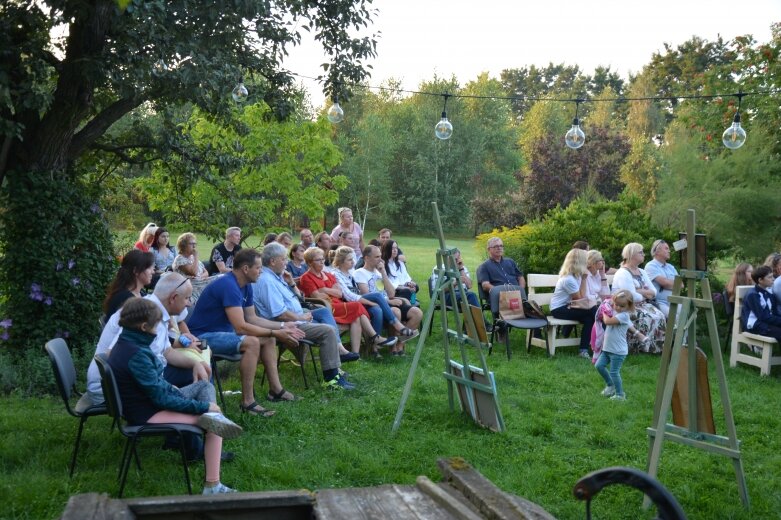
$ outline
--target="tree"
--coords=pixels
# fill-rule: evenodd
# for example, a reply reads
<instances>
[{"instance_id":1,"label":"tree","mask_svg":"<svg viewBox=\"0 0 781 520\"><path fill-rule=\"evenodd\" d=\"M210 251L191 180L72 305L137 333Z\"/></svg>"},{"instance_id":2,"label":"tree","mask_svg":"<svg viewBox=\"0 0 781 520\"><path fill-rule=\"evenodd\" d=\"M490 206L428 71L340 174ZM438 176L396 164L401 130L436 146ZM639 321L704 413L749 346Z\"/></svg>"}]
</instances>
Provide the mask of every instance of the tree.
<instances>
[{"instance_id":1,"label":"tree","mask_svg":"<svg viewBox=\"0 0 781 520\"><path fill-rule=\"evenodd\" d=\"M107 228L83 226L62 229L56 209L42 204L36 216L38 235L21 225L20 218L29 218L24 207L35 203L30 194L47 192L50 185L57 185L67 192L78 192L86 171L80 160L88 150L100 150L128 160L153 151L157 144L139 139L110 140L107 131L124 116L144 105L157 112L189 101L206 113L227 114L233 105L229 93L244 74L262 77L265 89L252 94L251 100L265 99L280 119L287 115L291 78L279 65L288 48L300 42L300 30L311 31L332 61L326 68L325 91L332 93L341 85L359 82L367 75L362 61L375 55L375 37L350 34L368 26L372 15L367 0L261 0L197 2L182 0L107 0L11 0L0 4L0 126L3 141L0 150L0 179L4 210L0 216L0 248L5 252L0 265L0 291L7 296L2 308L14 324L7 343L20 348L33 340L24 334L34 323L42 335L54 336L56 329L45 313L37 317L25 313L23 304L38 270L49 269L61 252L55 242L42 252L39 246L43 235L70 238L80 246L66 252L106 258L111 253ZM92 306L80 316L84 322L96 323L98 300L91 299ZM89 209L95 198L84 197L61 201ZM95 276L92 286L105 286L105 276L84 272L81 277ZM41 261L27 264L31 251L40 251ZM69 306L73 298L55 298L56 305ZM65 36L57 41L53 28L65 28ZM23 273L16 265L29 265ZM88 342L87 327L82 338Z\"/></svg>"}]
</instances>

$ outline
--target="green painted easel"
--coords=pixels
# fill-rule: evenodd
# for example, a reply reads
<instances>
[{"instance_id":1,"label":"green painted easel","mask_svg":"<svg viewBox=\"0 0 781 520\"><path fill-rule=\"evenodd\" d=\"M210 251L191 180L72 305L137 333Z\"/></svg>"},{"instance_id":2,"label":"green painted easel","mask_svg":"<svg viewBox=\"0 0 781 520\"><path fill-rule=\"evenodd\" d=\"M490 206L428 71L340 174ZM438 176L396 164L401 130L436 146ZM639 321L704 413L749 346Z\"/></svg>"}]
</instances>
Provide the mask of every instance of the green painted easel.
<instances>
[{"instance_id":1,"label":"green painted easel","mask_svg":"<svg viewBox=\"0 0 781 520\"><path fill-rule=\"evenodd\" d=\"M430 303L423 321L423 328L419 337L409 373L392 428L393 433L399 428L405 406L410 394L415 374L425 342L430 332L435 310L439 309L445 365L443 375L448 384L448 397L451 410L455 410L455 393L457 389L463 411L480 424L496 431L504 431L504 424L499 405L497 391L493 375L488 369L484 352L490 348L490 343L481 341L477 327L484 327L483 323L476 323L466 298L467 289L462 284L454 258L455 248L447 248L436 202L432 202L440 246L436 254L437 276ZM451 359L450 341L455 342L460 353L460 360ZM469 364L469 351L478 356L479 366ZM450 291L453 310L448 310L446 295ZM448 313L452 315L454 329L448 329ZM459 298L454 297L458 288Z\"/></svg>"},{"instance_id":2,"label":"green painted easel","mask_svg":"<svg viewBox=\"0 0 781 520\"><path fill-rule=\"evenodd\" d=\"M648 473L656 479L663 441L668 440L727 457L732 460L741 499L745 508L749 508L749 498L741 459L740 442L737 437L729 396L718 332L709 282L704 271L696 270L695 223L695 210L688 210L687 223L687 269L682 269L674 282L673 295L668 298L670 305L665 338L658 379L652 427L647 428L650 443L648 465ZM685 347L696 345L696 318L701 310L707 319L711 349L719 385L720 398L724 414L727 437L702 431L704 423L713 421L704 421L698 408L705 398L710 402L707 386L698 385L697 368L697 349ZM688 385L688 419L684 428L667 422L682 353L687 356L688 364L685 379ZM696 288L698 281L701 289L701 298L696 297ZM650 506L650 499L646 496L642 505L646 508ZM680 295L685 282L687 295Z\"/></svg>"}]
</instances>

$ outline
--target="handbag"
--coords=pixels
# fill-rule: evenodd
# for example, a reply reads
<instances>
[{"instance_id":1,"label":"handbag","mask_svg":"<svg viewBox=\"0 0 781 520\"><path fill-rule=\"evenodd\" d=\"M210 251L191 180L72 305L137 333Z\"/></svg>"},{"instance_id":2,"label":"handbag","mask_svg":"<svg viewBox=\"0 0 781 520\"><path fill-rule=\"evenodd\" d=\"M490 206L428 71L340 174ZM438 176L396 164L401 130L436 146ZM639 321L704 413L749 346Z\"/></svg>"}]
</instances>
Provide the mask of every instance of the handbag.
<instances>
[{"instance_id":1,"label":"handbag","mask_svg":"<svg viewBox=\"0 0 781 520\"><path fill-rule=\"evenodd\" d=\"M524 300L523 305L524 311L527 317L540 319L547 320L547 316L542 308L536 301L532 300Z\"/></svg>"},{"instance_id":2,"label":"handbag","mask_svg":"<svg viewBox=\"0 0 781 520\"><path fill-rule=\"evenodd\" d=\"M597 303L596 300L591 298L586 297L586 298L575 299L571 300L570 305L569 303L569 308L574 309L590 309L598 304Z\"/></svg>"},{"instance_id":3,"label":"handbag","mask_svg":"<svg viewBox=\"0 0 781 520\"><path fill-rule=\"evenodd\" d=\"M525 318L523 303L520 291L516 290L509 291L504 291L499 294L499 315L504 320L516 320Z\"/></svg>"}]
</instances>

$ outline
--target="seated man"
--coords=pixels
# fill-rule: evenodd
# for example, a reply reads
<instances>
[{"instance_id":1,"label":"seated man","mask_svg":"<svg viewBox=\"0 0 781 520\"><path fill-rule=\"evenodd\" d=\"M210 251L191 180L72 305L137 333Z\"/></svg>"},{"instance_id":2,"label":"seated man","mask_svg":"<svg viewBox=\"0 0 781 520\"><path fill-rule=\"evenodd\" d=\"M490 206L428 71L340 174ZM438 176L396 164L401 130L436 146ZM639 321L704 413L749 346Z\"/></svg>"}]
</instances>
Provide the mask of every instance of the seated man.
<instances>
[{"instance_id":1,"label":"seated man","mask_svg":"<svg viewBox=\"0 0 781 520\"><path fill-rule=\"evenodd\" d=\"M304 333L293 324L284 324L267 320L257 316L254 309L252 283L258 279L262 267L260 253L254 249L247 248L240 251L234 256L233 271L218 278L203 291L189 322L190 330L208 343L215 354L242 354L239 368L242 390L242 401L240 408L249 414L269 417L276 412L264 408L257 403L254 396L254 380L259 358L264 365L269 382L269 395L275 395L284 400L295 400L294 396L282 388L277 371L276 339L286 343L297 344L297 340L304 337Z\"/></svg>"},{"instance_id":2,"label":"seated man","mask_svg":"<svg viewBox=\"0 0 781 520\"><path fill-rule=\"evenodd\" d=\"M254 305L258 315L266 319L294 323L304 332L306 339L319 345L320 360L325 386L329 388L349 390L355 388L339 372L340 362L339 346L340 342L338 333L332 326L314 322L312 313L304 312L293 289L283 278L286 264L286 251L283 245L275 242L265 246L262 251L262 261L265 266L258 280L252 283ZM275 393L269 391L269 399L273 401L277 398ZM356 354L351 360L358 359ZM347 353L346 349L342 348Z\"/></svg>"},{"instance_id":3,"label":"seated man","mask_svg":"<svg viewBox=\"0 0 781 520\"><path fill-rule=\"evenodd\" d=\"M170 326L176 324L180 333L191 341L190 349L200 352L198 339L191 334L184 321L188 312L186 307L192 292L192 286L188 279L179 273L167 273L162 276L155 288L154 293L145 297L157 305L162 312L163 318L156 331L156 337L150 347L165 368L164 376L167 381L176 386L186 386L196 381L210 379L210 365L186 354L178 338L172 345L169 336ZM96 350L96 354L108 353L116 343L123 329L119 325L120 309L109 318L101 334ZM93 404L100 403L104 401L102 390L100 373L94 358L88 367L87 384L87 392Z\"/></svg>"},{"instance_id":4,"label":"seated man","mask_svg":"<svg viewBox=\"0 0 781 520\"><path fill-rule=\"evenodd\" d=\"M475 293L470 290L473 284L468 269L463 262L460 251L456 249L454 255L454 259L459 272L461 283L467 290L466 295L468 303L473 306L480 307L479 299ZM453 306L451 291L446 291L446 305ZM436 266L434 268L432 274L432 286L435 286L438 278ZM460 301L460 291L457 285L455 292L457 301Z\"/></svg>"},{"instance_id":5,"label":"seated man","mask_svg":"<svg viewBox=\"0 0 781 520\"><path fill-rule=\"evenodd\" d=\"M417 330L423 318L423 314L420 308L413 306L407 299L395 297L395 290L387 275L381 256L380 249L376 246L370 245L363 250L363 257L365 262L364 267L356 270L353 275L360 294L380 293L376 286L376 282L380 280L383 282L384 292L391 307L400 310L400 320L406 326L400 332L399 342L395 348L391 350L391 354L403 355L403 342L417 334Z\"/></svg>"},{"instance_id":6,"label":"seated man","mask_svg":"<svg viewBox=\"0 0 781 520\"><path fill-rule=\"evenodd\" d=\"M668 298L672 293L675 278L678 274L676 268L668 263L670 256L670 249L668 244L664 240L660 239L654 242L651 249L652 260L646 263L645 268L646 273L651 280L657 291L656 298L656 302L660 310L666 315L668 315L670 306Z\"/></svg>"},{"instance_id":7,"label":"seated man","mask_svg":"<svg viewBox=\"0 0 781 520\"><path fill-rule=\"evenodd\" d=\"M301 244L307 249L311 248L315 246L314 236L311 230L307 228L301 228L299 239Z\"/></svg>"},{"instance_id":8,"label":"seated man","mask_svg":"<svg viewBox=\"0 0 781 520\"><path fill-rule=\"evenodd\" d=\"M487 243L487 250L490 257L478 267L477 274L478 282L486 295L489 295L492 288L501 285L517 285L524 289L526 284L525 279L514 260L503 257L504 249L502 241L499 237L490 237Z\"/></svg>"},{"instance_id":9,"label":"seated man","mask_svg":"<svg viewBox=\"0 0 781 520\"><path fill-rule=\"evenodd\" d=\"M212 249L210 257L209 275L221 273L226 273L232 270L234 255L241 250L240 242L241 240L241 229L237 227L229 227L225 233L225 239L223 243L218 244Z\"/></svg>"}]
</instances>

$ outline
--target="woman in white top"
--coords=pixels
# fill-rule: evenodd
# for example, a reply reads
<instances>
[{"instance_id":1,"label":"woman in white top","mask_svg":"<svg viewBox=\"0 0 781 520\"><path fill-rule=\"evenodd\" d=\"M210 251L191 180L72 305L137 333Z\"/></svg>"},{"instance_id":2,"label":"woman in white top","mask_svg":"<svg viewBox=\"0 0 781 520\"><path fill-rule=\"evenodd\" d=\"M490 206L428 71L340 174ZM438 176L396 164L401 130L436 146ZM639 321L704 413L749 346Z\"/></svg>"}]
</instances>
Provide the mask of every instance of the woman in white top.
<instances>
[{"instance_id":1,"label":"woman in white top","mask_svg":"<svg viewBox=\"0 0 781 520\"><path fill-rule=\"evenodd\" d=\"M595 319L597 304L587 308L580 307L573 301L584 302L586 293L587 252L580 249L572 249L567 254L559 272L559 279L556 285L550 304L551 313L555 318L575 321L579 322L584 326L580 337L580 357L591 359L589 351L591 332Z\"/></svg>"},{"instance_id":2,"label":"woman in white top","mask_svg":"<svg viewBox=\"0 0 781 520\"><path fill-rule=\"evenodd\" d=\"M622 288L632 293L635 306L635 316L633 320L633 326L649 339L641 342L636 336L628 336L629 350L652 353L661 353L664 340L666 324L666 318L663 312L654 305L656 290L647 274L639 266L644 260L643 246L638 243L629 243L623 248L622 255L623 261L620 269L614 274L612 292L614 293Z\"/></svg>"},{"instance_id":3,"label":"woman in white top","mask_svg":"<svg viewBox=\"0 0 781 520\"><path fill-rule=\"evenodd\" d=\"M405 262L399 259L399 249L397 244L393 239L389 239L381 246L381 256L385 264L388 277L396 290L396 295L400 297L406 298L414 304L416 300L415 294L419 291L419 285L412 279L407 270Z\"/></svg>"},{"instance_id":4,"label":"woman in white top","mask_svg":"<svg viewBox=\"0 0 781 520\"><path fill-rule=\"evenodd\" d=\"M602 254L596 250L588 250L587 255L586 295L590 300L600 301L610 294L610 288L605 271L605 263Z\"/></svg>"}]
</instances>

